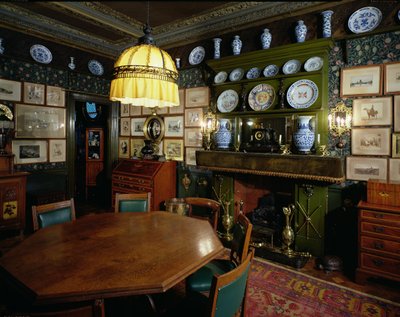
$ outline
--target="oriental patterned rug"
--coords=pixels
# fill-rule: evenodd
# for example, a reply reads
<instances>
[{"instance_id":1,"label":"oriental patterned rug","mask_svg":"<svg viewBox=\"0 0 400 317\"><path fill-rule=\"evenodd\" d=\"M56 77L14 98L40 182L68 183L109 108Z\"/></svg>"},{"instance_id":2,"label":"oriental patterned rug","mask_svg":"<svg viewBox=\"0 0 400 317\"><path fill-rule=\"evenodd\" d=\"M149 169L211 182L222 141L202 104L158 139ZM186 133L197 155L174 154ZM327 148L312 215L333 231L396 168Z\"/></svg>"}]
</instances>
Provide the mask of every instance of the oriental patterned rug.
<instances>
[{"instance_id":1,"label":"oriental patterned rug","mask_svg":"<svg viewBox=\"0 0 400 317\"><path fill-rule=\"evenodd\" d=\"M348 317L362 316L369 317L400 317L400 304L376 297L332 283L315 278L295 270L286 268L258 258L253 261L249 281L247 305L247 316L256 317L273 317L277 316L304 317L335 317L339 316Z\"/></svg>"}]
</instances>

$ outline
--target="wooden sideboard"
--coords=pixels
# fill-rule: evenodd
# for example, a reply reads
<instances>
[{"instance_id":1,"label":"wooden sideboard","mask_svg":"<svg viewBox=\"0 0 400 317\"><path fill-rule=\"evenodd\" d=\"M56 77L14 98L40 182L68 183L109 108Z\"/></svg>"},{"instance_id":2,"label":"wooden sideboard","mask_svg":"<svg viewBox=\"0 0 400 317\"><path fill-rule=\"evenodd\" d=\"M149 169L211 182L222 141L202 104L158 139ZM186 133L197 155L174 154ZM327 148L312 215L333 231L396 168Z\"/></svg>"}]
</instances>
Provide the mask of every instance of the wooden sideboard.
<instances>
[{"instance_id":1,"label":"wooden sideboard","mask_svg":"<svg viewBox=\"0 0 400 317\"><path fill-rule=\"evenodd\" d=\"M112 172L112 206L114 209L115 203L115 193L151 192L151 210L160 210L165 200L176 197L176 162L174 161L159 162L159 161L125 159L127 160L121 160Z\"/></svg>"},{"instance_id":2,"label":"wooden sideboard","mask_svg":"<svg viewBox=\"0 0 400 317\"><path fill-rule=\"evenodd\" d=\"M362 201L358 204L359 214L359 264L356 273L356 279L357 283L363 283L367 277L381 277L400 281L400 207L388 206L370 203Z\"/></svg>"}]
</instances>

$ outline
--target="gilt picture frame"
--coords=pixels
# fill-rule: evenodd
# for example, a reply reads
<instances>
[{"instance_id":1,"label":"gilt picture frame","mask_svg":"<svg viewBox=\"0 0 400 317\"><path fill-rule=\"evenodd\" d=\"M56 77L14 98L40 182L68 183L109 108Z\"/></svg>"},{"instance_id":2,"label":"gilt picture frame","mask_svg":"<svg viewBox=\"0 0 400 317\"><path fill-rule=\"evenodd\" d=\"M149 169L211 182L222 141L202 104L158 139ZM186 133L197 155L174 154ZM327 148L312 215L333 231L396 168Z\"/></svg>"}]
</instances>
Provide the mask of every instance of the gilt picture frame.
<instances>
[{"instance_id":1,"label":"gilt picture frame","mask_svg":"<svg viewBox=\"0 0 400 317\"><path fill-rule=\"evenodd\" d=\"M164 139L164 153L167 160L170 160L183 161L183 156L184 149L183 140L181 139Z\"/></svg>"},{"instance_id":2,"label":"gilt picture frame","mask_svg":"<svg viewBox=\"0 0 400 317\"><path fill-rule=\"evenodd\" d=\"M191 109L185 109L185 127L201 127L203 118L203 108L195 108Z\"/></svg>"},{"instance_id":3,"label":"gilt picture frame","mask_svg":"<svg viewBox=\"0 0 400 317\"><path fill-rule=\"evenodd\" d=\"M187 88L185 92L185 108L205 107L209 106L210 100L210 91L209 87L197 87L193 88Z\"/></svg>"},{"instance_id":4,"label":"gilt picture frame","mask_svg":"<svg viewBox=\"0 0 400 317\"><path fill-rule=\"evenodd\" d=\"M130 156L130 141L129 137L120 137L119 139L118 146L118 157L121 158L129 158Z\"/></svg>"},{"instance_id":5,"label":"gilt picture frame","mask_svg":"<svg viewBox=\"0 0 400 317\"><path fill-rule=\"evenodd\" d=\"M351 151L352 155L384 155L389 156L390 152L391 128L353 128L351 132Z\"/></svg>"},{"instance_id":6,"label":"gilt picture frame","mask_svg":"<svg viewBox=\"0 0 400 317\"><path fill-rule=\"evenodd\" d=\"M165 118L164 116L165 133L165 137L183 137L184 129L184 117L182 116L166 116Z\"/></svg>"},{"instance_id":7,"label":"gilt picture frame","mask_svg":"<svg viewBox=\"0 0 400 317\"><path fill-rule=\"evenodd\" d=\"M15 164L29 164L42 163L47 162L47 140L12 140L12 151L15 156Z\"/></svg>"},{"instance_id":8,"label":"gilt picture frame","mask_svg":"<svg viewBox=\"0 0 400 317\"><path fill-rule=\"evenodd\" d=\"M194 147L201 147L203 143L203 135L201 129L202 128L186 128L185 131L185 136L184 140L185 142L185 146Z\"/></svg>"},{"instance_id":9,"label":"gilt picture frame","mask_svg":"<svg viewBox=\"0 0 400 317\"><path fill-rule=\"evenodd\" d=\"M22 84L21 82L3 79L0 79L0 100L14 101L19 102L21 101L21 94Z\"/></svg>"},{"instance_id":10,"label":"gilt picture frame","mask_svg":"<svg viewBox=\"0 0 400 317\"><path fill-rule=\"evenodd\" d=\"M130 136L131 132L131 118L129 117L124 117L120 118L120 135L123 136Z\"/></svg>"},{"instance_id":11,"label":"gilt picture frame","mask_svg":"<svg viewBox=\"0 0 400 317\"><path fill-rule=\"evenodd\" d=\"M399 158L395 159L391 158L389 160L389 182L400 182L400 160Z\"/></svg>"},{"instance_id":12,"label":"gilt picture frame","mask_svg":"<svg viewBox=\"0 0 400 317\"><path fill-rule=\"evenodd\" d=\"M132 158L138 158L142 157L141 150L144 146L145 145L144 140L144 138L131 138L130 141L130 153Z\"/></svg>"},{"instance_id":13,"label":"gilt picture frame","mask_svg":"<svg viewBox=\"0 0 400 317\"><path fill-rule=\"evenodd\" d=\"M144 131L143 131L145 120L146 122L146 118L142 117L138 118L131 118L131 136L144 136Z\"/></svg>"},{"instance_id":14,"label":"gilt picture frame","mask_svg":"<svg viewBox=\"0 0 400 317\"><path fill-rule=\"evenodd\" d=\"M120 104L120 117L129 117L130 113L130 105L128 104Z\"/></svg>"},{"instance_id":15,"label":"gilt picture frame","mask_svg":"<svg viewBox=\"0 0 400 317\"><path fill-rule=\"evenodd\" d=\"M201 150L203 148L195 147L186 147L185 150L185 161L186 165L196 165L196 152L197 150Z\"/></svg>"},{"instance_id":16,"label":"gilt picture frame","mask_svg":"<svg viewBox=\"0 0 400 317\"><path fill-rule=\"evenodd\" d=\"M394 132L400 132L400 95L395 95L397 96L394 96L393 117L394 115L393 126Z\"/></svg>"},{"instance_id":17,"label":"gilt picture frame","mask_svg":"<svg viewBox=\"0 0 400 317\"><path fill-rule=\"evenodd\" d=\"M352 126L377 126L392 125L392 97L388 97L374 98L362 98L353 100L353 119Z\"/></svg>"},{"instance_id":18,"label":"gilt picture frame","mask_svg":"<svg viewBox=\"0 0 400 317\"><path fill-rule=\"evenodd\" d=\"M384 94L400 94L400 62L392 62L384 64Z\"/></svg>"},{"instance_id":19,"label":"gilt picture frame","mask_svg":"<svg viewBox=\"0 0 400 317\"><path fill-rule=\"evenodd\" d=\"M392 136L392 157L395 157L400 158L400 133L393 133Z\"/></svg>"},{"instance_id":20,"label":"gilt picture frame","mask_svg":"<svg viewBox=\"0 0 400 317\"><path fill-rule=\"evenodd\" d=\"M367 181L370 179L376 179L386 181L387 179L387 174L388 162L387 158L379 158L364 156L346 156L346 178L349 180Z\"/></svg>"},{"instance_id":21,"label":"gilt picture frame","mask_svg":"<svg viewBox=\"0 0 400 317\"><path fill-rule=\"evenodd\" d=\"M28 82L24 82L23 101L25 103L31 104L44 105L45 101L45 85L43 84L32 83Z\"/></svg>"},{"instance_id":22,"label":"gilt picture frame","mask_svg":"<svg viewBox=\"0 0 400 317\"><path fill-rule=\"evenodd\" d=\"M382 65L365 65L361 66L357 66L344 68L341 69L341 74L340 97L367 96L378 96L382 95L382 78L383 76Z\"/></svg>"},{"instance_id":23,"label":"gilt picture frame","mask_svg":"<svg viewBox=\"0 0 400 317\"><path fill-rule=\"evenodd\" d=\"M65 107L65 92L61 87L51 86L46 86L46 105L49 106L61 107Z\"/></svg>"},{"instance_id":24,"label":"gilt picture frame","mask_svg":"<svg viewBox=\"0 0 400 317\"><path fill-rule=\"evenodd\" d=\"M53 140L49 140L49 161L50 163L57 162L65 162L66 160L66 140L64 139L55 139Z\"/></svg>"}]
</instances>

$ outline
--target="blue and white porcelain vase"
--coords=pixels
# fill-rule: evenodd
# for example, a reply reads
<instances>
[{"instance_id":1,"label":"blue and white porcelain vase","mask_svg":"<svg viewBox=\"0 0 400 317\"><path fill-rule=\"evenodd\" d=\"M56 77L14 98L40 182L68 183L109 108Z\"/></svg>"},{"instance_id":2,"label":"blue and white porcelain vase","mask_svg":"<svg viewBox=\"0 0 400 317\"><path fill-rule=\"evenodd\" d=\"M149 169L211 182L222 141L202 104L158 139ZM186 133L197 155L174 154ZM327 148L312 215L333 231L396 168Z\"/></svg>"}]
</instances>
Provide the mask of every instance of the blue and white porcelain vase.
<instances>
[{"instance_id":1,"label":"blue and white porcelain vase","mask_svg":"<svg viewBox=\"0 0 400 317\"><path fill-rule=\"evenodd\" d=\"M268 28L265 28L263 32L260 37L262 46L263 49L267 49L270 48L271 43L272 39L272 37L271 33L270 33Z\"/></svg>"},{"instance_id":2,"label":"blue and white porcelain vase","mask_svg":"<svg viewBox=\"0 0 400 317\"><path fill-rule=\"evenodd\" d=\"M322 18L323 18L322 33L323 38L327 38L331 37L331 19L333 12L334 11L328 10L321 12Z\"/></svg>"},{"instance_id":3,"label":"blue and white porcelain vase","mask_svg":"<svg viewBox=\"0 0 400 317\"><path fill-rule=\"evenodd\" d=\"M217 148L224 149L229 149L232 138L231 127L230 123L228 119L220 119L218 123L219 128L218 128L217 132L214 133L215 143Z\"/></svg>"},{"instance_id":4,"label":"blue and white porcelain vase","mask_svg":"<svg viewBox=\"0 0 400 317\"><path fill-rule=\"evenodd\" d=\"M297 131L293 133L294 144L297 149L298 152L305 154L310 153L310 151L314 143L315 137L314 131L311 128L310 120L312 119L312 116L298 116L297 125Z\"/></svg>"},{"instance_id":5,"label":"blue and white porcelain vase","mask_svg":"<svg viewBox=\"0 0 400 317\"><path fill-rule=\"evenodd\" d=\"M240 54L242 47L242 41L240 39L239 35L235 35L234 38L234 39L231 44L233 52L233 55L240 55Z\"/></svg>"},{"instance_id":6,"label":"blue and white porcelain vase","mask_svg":"<svg viewBox=\"0 0 400 317\"><path fill-rule=\"evenodd\" d=\"M214 46L214 59L219 59L220 57L220 44L222 40L221 38L213 38Z\"/></svg>"},{"instance_id":7,"label":"blue and white porcelain vase","mask_svg":"<svg viewBox=\"0 0 400 317\"><path fill-rule=\"evenodd\" d=\"M307 34L307 26L305 25L303 20L299 20L295 28L295 33L297 42L304 42Z\"/></svg>"}]
</instances>

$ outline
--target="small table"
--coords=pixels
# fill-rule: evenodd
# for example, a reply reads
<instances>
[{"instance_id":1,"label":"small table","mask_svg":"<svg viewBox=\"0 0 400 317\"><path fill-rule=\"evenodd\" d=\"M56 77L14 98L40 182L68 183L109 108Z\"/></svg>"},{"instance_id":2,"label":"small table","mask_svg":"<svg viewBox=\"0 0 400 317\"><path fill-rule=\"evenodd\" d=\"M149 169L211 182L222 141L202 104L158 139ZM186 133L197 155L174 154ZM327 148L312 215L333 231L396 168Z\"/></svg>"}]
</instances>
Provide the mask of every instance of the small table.
<instances>
[{"instance_id":1,"label":"small table","mask_svg":"<svg viewBox=\"0 0 400 317\"><path fill-rule=\"evenodd\" d=\"M141 294L151 294L165 292L220 254L224 248L208 221L191 218L170 213L156 211L148 213L108 213L86 216L72 222L41 229L0 258L0 274L5 281L16 287L34 304L47 304L75 302Z\"/></svg>"}]
</instances>

